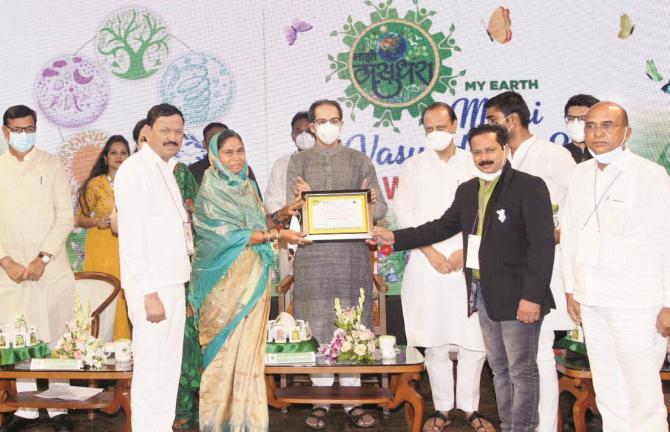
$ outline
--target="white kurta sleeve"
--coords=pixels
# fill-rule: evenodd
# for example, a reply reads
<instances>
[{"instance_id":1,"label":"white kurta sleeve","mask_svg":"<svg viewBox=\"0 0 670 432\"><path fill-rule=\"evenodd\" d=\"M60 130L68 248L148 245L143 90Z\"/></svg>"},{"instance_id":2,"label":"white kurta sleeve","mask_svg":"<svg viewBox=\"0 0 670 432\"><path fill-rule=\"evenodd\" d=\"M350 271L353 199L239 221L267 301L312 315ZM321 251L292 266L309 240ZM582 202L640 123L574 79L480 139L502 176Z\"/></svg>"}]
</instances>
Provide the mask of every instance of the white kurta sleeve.
<instances>
[{"instance_id":1,"label":"white kurta sleeve","mask_svg":"<svg viewBox=\"0 0 670 432\"><path fill-rule=\"evenodd\" d=\"M576 164L569 151L561 146L556 150L556 155L552 158L551 175L553 182L559 188L561 193L559 196L566 197L573 171L576 166ZM560 211L560 206L564 204L564 202L558 202Z\"/></svg>"},{"instance_id":2,"label":"white kurta sleeve","mask_svg":"<svg viewBox=\"0 0 670 432\"><path fill-rule=\"evenodd\" d=\"M128 276L136 283L139 290L146 295L157 291L157 285L151 280L148 270L150 266L147 232L147 226L149 222L150 208L150 201L146 184L142 182L138 173L125 171L117 174L115 181L115 200L118 211L119 246L122 262L122 272L129 272Z\"/></svg>"},{"instance_id":3,"label":"white kurta sleeve","mask_svg":"<svg viewBox=\"0 0 670 432\"><path fill-rule=\"evenodd\" d=\"M286 192L286 174L288 166L288 158L282 157L275 162L271 170L270 178L267 185L265 193L265 206L268 212L271 214L283 208L287 203L285 192Z\"/></svg>"},{"instance_id":4,"label":"white kurta sleeve","mask_svg":"<svg viewBox=\"0 0 670 432\"><path fill-rule=\"evenodd\" d=\"M654 244L657 245L657 250L660 256L660 263L662 263L662 283L664 294L664 307L670 307L670 221L667 216L670 215L670 178L664 168L657 166L658 169L651 172L648 178L644 193L645 208L647 215L647 229Z\"/></svg>"},{"instance_id":5,"label":"white kurta sleeve","mask_svg":"<svg viewBox=\"0 0 670 432\"><path fill-rule=\"evenodd\" d=\"M417 226L416 221L414 216L415 212L415 206L416 192L413 187L413 180L414 178L411 166L411 160L402 165L399 181L393 203L394 212L398 228L402 229Z\"/></svg>"},{"instance_id":6,"label":"white kurta sleeve","mask_svg":"<svg viewBox=\"0 0 670 432\"><path fill-rule=\"evenodd\" d=\"M54 211L55 217L52 225L41 245L40 251L52 255L56 255L63 247L67 238L74 226L74 217L71 199L70 188L67 176L65 170L61 164L57 163L54 168L54 179L52 184L54 200Z\"/></svg>"},{"instance_id":7,"label":"white kurta sleeve","mask_svg":"<svg viewBox=\"0 0 670 432\"><path fill-rule=\"evenodd\" d=\"M572 226L571 218L572 202L574 199L574 194L579 193L580 189L579 185L573 182L573 187L569 189L563 204L559 208L559 216L561 231L561 237L559 245L560 255L560 271L562 279L564 291L570 294L574 292L575 280L574 282L573 256L575 249L576 237L577 233Z\"/></svg>"}]
</instances>

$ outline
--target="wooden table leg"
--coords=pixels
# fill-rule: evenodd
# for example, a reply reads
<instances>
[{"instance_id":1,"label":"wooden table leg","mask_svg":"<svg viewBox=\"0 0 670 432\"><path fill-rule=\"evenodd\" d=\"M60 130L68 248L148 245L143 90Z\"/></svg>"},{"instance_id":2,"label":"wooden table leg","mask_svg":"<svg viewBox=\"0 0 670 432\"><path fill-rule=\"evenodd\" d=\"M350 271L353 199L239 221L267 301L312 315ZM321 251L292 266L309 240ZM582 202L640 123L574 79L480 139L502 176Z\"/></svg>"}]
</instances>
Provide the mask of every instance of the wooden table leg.
<instances>
[{"instance_id":1,"label":"wooden table leg","mask_svg":"<svg viewBox=\"0 0 670 432\"><path fill-rule=\"evenodd\" d=\"M126 418L125 429L126 432L132 432L131 419L132 414L131 407L131 396L130 394L131 380L116 380L114 388L114 397L112 403L107 407L101 410L102 411L107 414L112 415L116 413L121 409L124 413Z\"/></svg>"},{"instance_id":2,"label":"wooden table leg","mask_svg":"<svg viewBox=\"0 0 670 432\"><path fill-rule=\"evenodd\" d=\"M284 410L290 405L279 401L275 396L275 389L276 389L274 377L275 376L266 374L265 376L266 390L267 397L268 403L271 407Z\"/></svg>"},{"instance_id":3,"label":"wooden table leg","mask_svg":"<svg viewBox=\"0 0 670 432\"><path fill-rule=\"evenodd\" d=\"M571 393L576 399L573 409L573 419L575 427L575 432L587 432L585 415L589 409L596 411L595 394L592 384L592 380L587 378L572 378L564 375L559 380L559 394L564 391Z\"/></svg>"},{"instance_id":4,"label":"wooden table leg","mask_svg":"<svg viewBox=\"0 0 670 432\"><path fill-rule=\"evenodd\" d=\"M420 432L424 421L425 402L419 393L415 390L415 383L421 379L421 374L417 373L404 373L391 376L391 382L389 388L393 391L394 399L386 405L390 409L394 409L404 402L405 408L405 419L409 427L411 432Z\"/></svg>"}]
</instances>

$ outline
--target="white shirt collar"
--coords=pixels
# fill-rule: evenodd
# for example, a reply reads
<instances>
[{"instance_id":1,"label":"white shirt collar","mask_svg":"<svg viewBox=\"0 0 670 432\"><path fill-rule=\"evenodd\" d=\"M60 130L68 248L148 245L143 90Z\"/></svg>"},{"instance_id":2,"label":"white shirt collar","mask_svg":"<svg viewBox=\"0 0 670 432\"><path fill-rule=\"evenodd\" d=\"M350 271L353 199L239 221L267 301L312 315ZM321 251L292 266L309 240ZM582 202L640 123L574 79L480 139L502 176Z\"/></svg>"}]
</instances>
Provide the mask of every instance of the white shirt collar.
<instances>
[{"instance_id":1,"label":"white shirt collar","mask_svg":"<svg viewBox=\"0 0 670 432\"><path fill-rule=\"evenodd\" d=\"M535 135L531 135L530 137L521 143L514 153L510 152L509 156L509 160L513 168L518 169L523 162L526 156L532 145L537 138Z\"/></svg>"},{"instance_id":2,"label":"white shirt collar","mask_svg":"<svg viewBox=\"0 0 670 432\"><path fill-rule=\"evenodd\" d=\"M172 169L178 162L177 157L173 157L167 162L163 159L146 143L140 150L140 154L145 158L151 161L156 162L160 162L159 166L161 166L160 164L167 165L167 168Z\"/></svg>"}]
</instances>

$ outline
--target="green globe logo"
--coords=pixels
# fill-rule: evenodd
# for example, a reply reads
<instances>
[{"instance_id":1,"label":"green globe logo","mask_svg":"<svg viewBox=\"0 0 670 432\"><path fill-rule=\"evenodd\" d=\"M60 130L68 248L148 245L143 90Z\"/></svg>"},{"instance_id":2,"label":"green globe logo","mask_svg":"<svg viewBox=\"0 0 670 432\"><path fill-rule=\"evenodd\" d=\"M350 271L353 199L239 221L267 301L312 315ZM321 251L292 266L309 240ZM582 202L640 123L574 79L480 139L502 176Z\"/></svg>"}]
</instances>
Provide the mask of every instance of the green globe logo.
<instances>
[{"instance_id":1,"label":"green globe logo","mask_svg":"<svg viewBox=\"0 0 670 432\"><path fill-rule=\"evenodd\" d=\"M442 33L430 34L432 23L429 18L437 13L418 6L418 0L414 1L415 9L407 12L404 18L400 18L396 9L390 8L391 0L375 5L368 0L364 3L376 9L371 15L372 24L367 25L361 22L353 22L351 15L341 31L333 31L330 36L343 36L343 42L350 47L349 51L335 56L329 55L331 72L326 78L327 83L334 75L351 83L345 91L345 97L338 98L350 111L350 119L355 120L356 110L364 110L370 105L374 106L375 127L392 127L394 131L400 132L394 122L400 119L404 110L408 111L412 117L419 117L424 108L433 102L432 93L444 93L448 91L454 96L458 77L464 76L465 70L456 73L443 62L460 50L453 36L456 27L451 24L449 36Z\"/></svg>"}]
</instances>

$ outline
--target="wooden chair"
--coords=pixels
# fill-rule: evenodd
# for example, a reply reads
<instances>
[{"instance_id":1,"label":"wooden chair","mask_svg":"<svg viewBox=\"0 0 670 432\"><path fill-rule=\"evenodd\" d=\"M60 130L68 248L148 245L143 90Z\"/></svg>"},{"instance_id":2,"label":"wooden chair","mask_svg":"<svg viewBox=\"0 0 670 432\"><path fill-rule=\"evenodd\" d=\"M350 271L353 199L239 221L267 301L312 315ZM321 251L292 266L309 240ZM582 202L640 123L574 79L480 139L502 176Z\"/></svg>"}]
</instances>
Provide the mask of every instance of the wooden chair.
<instances>
[{"instance_id":1,"label":"wooden chair","mask_svg":"<svg viewBox=\"0 0 670 432\"><path fill-rule=\"evenodd\" d=\"M100 338L105 342L112 342L114 325L116 317L116 306L121 288L120 281L115 277L109 274L98 272L77 272L75 275L75 288L81 302L89 302L92 311L91 312L92 321L91 326L91 333L95 338ZM95 417L94 410L88 411L88 418L92 421ZM97 387L97 382L94 380L88 380L89 387Z\"/></svg>"},{"instance_id":2,"label":"wooden chair","mask_svg":"<svg viewBox=\"0 0 670 432\"><path fill-rule=\"evenodd\" d=\"M387 330L386 303L386 294L388 290L387 284L383 277L377 273L377 257L376 252L370 251L370 262L373 273L373 330L376 335L385 335ZM278 295L278 308L279 312L287 312L293 315L293 305L292 301L293 285L295 280L293 275L286 275L280 282L277 289ZM382 387L388 388L389 382L387 374L382 374L381 381ZM280 387L285 388L287 385L286 375L280 374ZM384 408L384 414L388 415L388 409ZM286 408L284 406L281 411L286 412ZM325 343L328 341L319 341L319 343Z\"/></svg>"},{"instance_id":3,"label":"wooden chair","mask_svg":"<svg viewBox=\"0 0 670 432\"><path fill-rule=\"evenodd\" d=\"M91 315L93 319L91 326L91 334L95 337L100 337L104 342L108 342L112 340L114 323L116 316L116 306L121 288L119 280L115 277L106 273L96 272L77 272L75 275L75 288L82 302L89 302L92 310Z\"/></svg>"}]
</instances>

